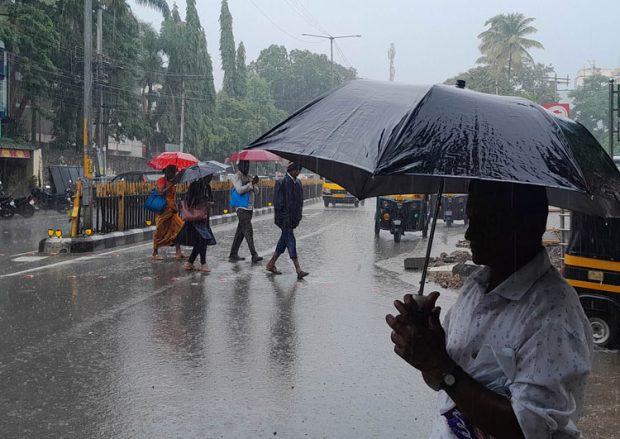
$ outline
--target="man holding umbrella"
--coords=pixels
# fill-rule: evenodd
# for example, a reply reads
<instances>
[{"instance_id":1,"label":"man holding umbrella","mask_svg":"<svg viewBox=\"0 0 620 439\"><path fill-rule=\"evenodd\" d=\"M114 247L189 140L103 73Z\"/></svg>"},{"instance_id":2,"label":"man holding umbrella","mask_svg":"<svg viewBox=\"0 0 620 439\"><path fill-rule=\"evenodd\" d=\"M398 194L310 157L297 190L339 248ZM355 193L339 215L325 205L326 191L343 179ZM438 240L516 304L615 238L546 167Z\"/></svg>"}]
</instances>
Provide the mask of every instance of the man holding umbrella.
<instances>
[{"instance_id":1,"label":"man holding umbrella","mask_svg":"<svg viewBox=\"0 0 620 439\"><path fill-rule=\"evenodd\" d=\"M252 263L258 263L263 259L257 252L254 245L252 219L255 196L259 194L260 190L258 184L259 180L257 176L249 177L250 163L246 160L240 160L238 163L238 170L232 179L232 183L236 192L240 195L249 194L247 204L236 208L238 220L238 224L229 255L229 262L236 262L246 259L239 256L238 252L244 237L247 242L252 258Z\"/></svg>"},{"instance_id":2,"label":"man holding umbrella","mask_svg":"<svg viewBox=\"0 0 620 439\"><path fill-rule=\"evenodd\" d=\"M591 368L592 340L590 326L575 291L551 265L541 240L546 228L548 205L545 188L516 184L473 181L470 185L467 213L471 222L465 236L471 243L473 262L485 266L468 278L456 302L446 316L442 325L439 318L440 308L434 305L440 293L433 293L416 302L410 294L395 303L400 315L385 317L391 329L395 353L421 372L426 384L440 393L432 438L541 438L545 437L580 438L576 422L581 413L586 380Z\"/></svg>"}]
</instances>

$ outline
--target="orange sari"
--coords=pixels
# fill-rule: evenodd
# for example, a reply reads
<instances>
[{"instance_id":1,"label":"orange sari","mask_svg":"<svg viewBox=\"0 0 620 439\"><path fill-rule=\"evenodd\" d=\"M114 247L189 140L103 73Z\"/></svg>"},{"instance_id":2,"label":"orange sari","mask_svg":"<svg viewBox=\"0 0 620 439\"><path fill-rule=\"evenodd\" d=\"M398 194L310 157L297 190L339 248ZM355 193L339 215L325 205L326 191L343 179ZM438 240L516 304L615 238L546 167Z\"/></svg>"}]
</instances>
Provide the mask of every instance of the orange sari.
<instances>
[{"instance_id":1,"label":"orange sari","mask_svg":"<svg viewBox=\"0 0 620 439\"><path fill-rule=\"evenodd\" d=\"M160 214L156 215L155 221L156 229L153 239L153 246L155 249L173 244L176 238L185 223L178 214L176 203L176 187L173 187L167 191L165 196L166 200L166 209ZM157 188L161 190L165 188L167 182L165 177L161 177L157 182Z\"/></svg>"}]
</instances>

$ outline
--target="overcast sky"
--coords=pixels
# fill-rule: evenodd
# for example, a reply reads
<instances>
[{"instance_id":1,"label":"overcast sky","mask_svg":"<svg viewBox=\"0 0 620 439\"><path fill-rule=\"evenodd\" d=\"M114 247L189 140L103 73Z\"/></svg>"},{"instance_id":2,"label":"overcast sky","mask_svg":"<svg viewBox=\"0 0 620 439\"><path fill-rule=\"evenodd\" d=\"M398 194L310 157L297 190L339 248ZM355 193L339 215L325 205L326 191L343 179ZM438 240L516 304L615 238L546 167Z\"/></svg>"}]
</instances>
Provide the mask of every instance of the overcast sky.
<instances>
[{"instance_id":1,"label":"overcast sky","mask_svg":"<svg viewBox=\"0 0 620 439\"><path fill-rule=\"evenodd\" d=\"M530 51L536 61L554 65L559 76L569 75L572 82L578 70L595 62L598 67L610 68L620 66L620 39L616 30L620 14L620 0L382 0L228 0L233 19L235 42L243 41L247 50L248 62L255 59L262 50L272 44L281 44L290 49L305 49L329 55L329 41L303 37L302 33L328 33L335 35L361 34L362 38L339 40L338 45L345 58L336 49L334 55L335 62L356 68L360 77L387 80L389 67L387 51L392 41L396 47L396 80L405 83L426 84L441 82L473 66L479 54L477 35L483 31L486 19L500 13L521 12L526 16L536 18L534 25L539 31L532 36L544 45L546 49ZM220 0L197 0L198 12L207 36L208 49L213 59L216 87L220 87L222 74L219 53L219 22ZM133 9L139 18L159 28L162 18L159 14L147 8L136 6L134 1ZM181 15L185 16L185 0L177 0Z\"/></svg>"}]
</instances>

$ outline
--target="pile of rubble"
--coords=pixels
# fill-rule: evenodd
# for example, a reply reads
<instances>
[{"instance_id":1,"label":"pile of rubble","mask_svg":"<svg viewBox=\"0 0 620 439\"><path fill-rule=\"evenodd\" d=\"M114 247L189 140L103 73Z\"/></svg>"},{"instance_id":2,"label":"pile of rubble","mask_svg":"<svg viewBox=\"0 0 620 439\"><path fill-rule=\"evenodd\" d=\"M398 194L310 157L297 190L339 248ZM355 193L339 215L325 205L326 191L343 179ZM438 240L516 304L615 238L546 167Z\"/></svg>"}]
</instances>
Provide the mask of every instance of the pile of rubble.
<instances>
[{"instance_id":1,"label":"pile of rubble","mask_svg":"<svg viewBox=\"0 0 620 439\"><path fill-rule=\"evenodd\" d=\"M471 252L464 250L456 250L449 254L442 252L438 258L434 258L430 264L432 268L447 266L445 270L431 270L428 274L428 279L436 283L444 288L457 289L461 288L466 278L471 270L467 268L473 266L466 263L472 260Z\"/></svg>"}]
</instances>

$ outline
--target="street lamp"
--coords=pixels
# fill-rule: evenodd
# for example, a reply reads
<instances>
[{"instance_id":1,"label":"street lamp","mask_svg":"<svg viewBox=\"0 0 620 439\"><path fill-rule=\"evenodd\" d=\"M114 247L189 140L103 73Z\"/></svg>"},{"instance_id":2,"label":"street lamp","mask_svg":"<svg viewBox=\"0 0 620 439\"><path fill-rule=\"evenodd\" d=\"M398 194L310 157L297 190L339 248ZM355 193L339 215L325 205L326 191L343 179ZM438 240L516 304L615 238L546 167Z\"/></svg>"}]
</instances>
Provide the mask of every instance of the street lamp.
<instances>
[{"instance_id":1,"label":"street lamp","mask_svg":"<svg viewBox=\"0 0 620 439\"><path fill-rule=\"evenodd\" d=\"M349 38L361 38L362 36L361 34L347 35L337 36L325 35L309 34L303 33L302 36L314 37L318 38L329 39L330 41L330 54L331 68L331 72L332 86L334 82L333 61L333 48L334 40L338 39Z\"/></svg>"}]
</instances>

